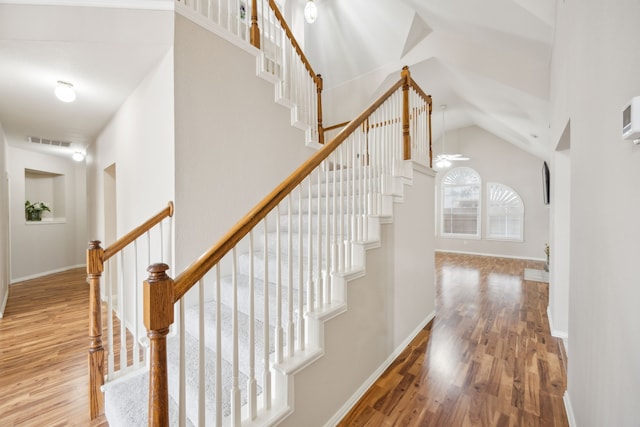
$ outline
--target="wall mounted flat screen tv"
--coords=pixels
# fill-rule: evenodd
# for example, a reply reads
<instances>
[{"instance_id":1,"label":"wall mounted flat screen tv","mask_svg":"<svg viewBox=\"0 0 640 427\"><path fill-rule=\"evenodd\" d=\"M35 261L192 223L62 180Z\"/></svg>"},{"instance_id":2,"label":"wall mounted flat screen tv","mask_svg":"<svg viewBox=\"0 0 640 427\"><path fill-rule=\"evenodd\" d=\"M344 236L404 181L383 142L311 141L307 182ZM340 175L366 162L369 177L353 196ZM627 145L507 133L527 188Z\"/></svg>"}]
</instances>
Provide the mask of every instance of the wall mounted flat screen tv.
<instances>
[{"instance_id":1,"label":"wall mounted flat screen tv","mask_svg":"<svg viewBox=\"0 0 640 427\"><path fill-rule=\"evenodd\" d=\"M550 205L550 173L548 165L546 161L543 164L542 173L543 195L543 201L545 205Z\"/></svg>"}]
</instances>

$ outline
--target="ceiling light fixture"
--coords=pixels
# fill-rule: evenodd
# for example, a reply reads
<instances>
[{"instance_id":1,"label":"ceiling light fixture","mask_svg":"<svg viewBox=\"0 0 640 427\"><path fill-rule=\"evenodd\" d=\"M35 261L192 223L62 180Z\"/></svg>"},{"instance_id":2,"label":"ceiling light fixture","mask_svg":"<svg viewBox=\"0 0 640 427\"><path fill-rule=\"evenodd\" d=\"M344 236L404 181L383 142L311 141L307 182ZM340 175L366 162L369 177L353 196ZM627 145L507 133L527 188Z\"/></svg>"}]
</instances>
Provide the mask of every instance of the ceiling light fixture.
<instances>
[{"instance_id":1,"label":"ceiling light fixture","mask_svg":"<svg viewBox=\"0 0 640 427\"><path fill-rule=\"evenodd\" d=\"M83 161L85 159L85 155L81 152L77 151L73 153L72 158L74 161L79 162Z\"/></svg>"},{"instance_id":2,"label":"ceiling light fixture","mask_svg":"<svg viewBox=\"0 0 640 427\"><path fill-rule=\"evenodd\" d=\"M304 12L305 20L310 24L314 23L317 18L318 12L317 13L317 8L313 0L308 0L307 4L305 5Z\"/></svg>"},{"instance_id":3,"label":"ceiling light fixture","mask_svg":"<svg viewBox=\"0 0 640 427\"><path fill-rule=\"evenodd\" d=\"M68 103L73 102L76 98L76 94L73 88L73 84L66 82L62 81L58 81L57 86L55 90L55 95L60 101Z\"/></svg>"}]
</instances>

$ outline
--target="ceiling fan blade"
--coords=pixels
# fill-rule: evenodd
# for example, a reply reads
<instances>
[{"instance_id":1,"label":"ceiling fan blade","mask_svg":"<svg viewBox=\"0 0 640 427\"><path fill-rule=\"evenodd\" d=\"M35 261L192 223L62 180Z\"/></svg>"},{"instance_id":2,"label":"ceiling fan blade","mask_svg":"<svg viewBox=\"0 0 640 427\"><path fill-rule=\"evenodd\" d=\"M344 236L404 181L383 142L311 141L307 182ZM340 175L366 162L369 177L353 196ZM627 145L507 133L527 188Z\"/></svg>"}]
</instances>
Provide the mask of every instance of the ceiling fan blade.
<instances>
[{"instance_id":1,"label":"ceiling fan blade","mask_svg":"<svg viewBox=\"0 0 640 427\"><path fill-rule=\"evenodd\" d=\"M451 158L448 160L453 161L466 161L471 159L467 157L453 157L455 158Z\"/></svg>"}]
</instances>

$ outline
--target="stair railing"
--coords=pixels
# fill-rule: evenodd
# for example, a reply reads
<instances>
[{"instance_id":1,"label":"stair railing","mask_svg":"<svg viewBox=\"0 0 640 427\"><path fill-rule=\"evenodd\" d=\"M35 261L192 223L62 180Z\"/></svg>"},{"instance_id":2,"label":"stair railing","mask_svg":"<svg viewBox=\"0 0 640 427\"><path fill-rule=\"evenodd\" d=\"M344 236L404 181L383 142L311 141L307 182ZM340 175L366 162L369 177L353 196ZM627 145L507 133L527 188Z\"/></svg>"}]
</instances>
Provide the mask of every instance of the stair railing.
<instances>
[{"instance_id":1,"label":"stair railing","mask_svg":"<svg viewBox=\"0 0 640 427\"><path fill-rule=\"evenodd\" d=\"M145 355L140 343L144 337L142 315L139 310L142 298L139 275L154 259L167 260L171 259L172 243L171 221L169 219L168 230L164 230L163 221L173 216L174 208L173 202L169 202L167 207L104 249L100 245L101 241L91 241L87 250L87 271L90 288L89 317L89 349L88 356L89 378L90 418L93 420L104 412L104 397L101 389L105 381L115 378L125 373L143 366ZM103 316L106 316L107 330L106 359L107 369L105 372L105 346L103 342ZM106 311L102 305L103 298L106 302ZM104 271L107 282L102 283Z\"/></svg>"},{"instance_id":2,"label":"stair railing","mask_svg":"<svg viewBox=\"0 0 640 427\"><path fill-rule=\"evenodd\" d=\"M237 37L249 43L260 50L262 54L261 63L262 72L276 79L279 98L287 101L295 110L295 121L308 129L308 140L324 145L324 135L322 121L322 104L321 95L323 88L323 82L320 74L316 74L277 6L274 0L176 0L176 5L183 5L194 12L225 29Z\"/></svg>"},{"instance_id":3,"label":"stair railing","mask_svg":"<svg viewBox=\"0 0 640 427\"><path fill-rule=\"evenodd\" d=\"M393 193L395 180L403 170L404 160L411 157L405 129L411 130L408 112L421 106L406 105L413 98L404 95L410 87L421 93L405 66L399 80L334 138L304 163L246 215L212 247L174 279L167 275L168 264L151 264L144 286L144 318L150 341L149 426L167 426L169 422L169 384L167 362L167 335L174 320L174 304L179 304L179 385L173 389L172 396L178 400L179 425L185 425L187 416L195 425L241 425L244 420L258 424L273 422L268 413L288 404L272 390L281 383L275 373L292 368L295 363L321 353L321 340L312 324L337 309L344 300L344 278L360 269L358 247L374 238L369 227L369 220L389 213L389 199ZM197 392L190 393L197 401L186 405L185 379L198 377ZM197 358L196 375L186 373L185 360ZM216 326L208 328L206 320L214 317ZM429 132L421 132L413 138L425 138ZM241 330L242 319L246 319L246 330ZM429 145L425 140L414 146ZM429 96L421 101L432 103ZM210 402L209 391L216 397Z\"/></svg>"}]
</instances>

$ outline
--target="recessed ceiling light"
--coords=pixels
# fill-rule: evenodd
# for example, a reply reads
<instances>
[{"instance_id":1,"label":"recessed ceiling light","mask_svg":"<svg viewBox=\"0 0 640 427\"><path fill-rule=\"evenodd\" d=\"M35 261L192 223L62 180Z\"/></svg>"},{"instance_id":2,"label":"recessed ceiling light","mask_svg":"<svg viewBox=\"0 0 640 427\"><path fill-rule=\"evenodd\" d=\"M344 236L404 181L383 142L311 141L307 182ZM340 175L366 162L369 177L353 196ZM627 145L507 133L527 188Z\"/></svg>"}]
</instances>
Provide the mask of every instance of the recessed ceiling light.
<instances>
[{"instance_id":1,"label":"recessed ceiling light","mask_svg":"<svg viewBox=\"0 0 640 427\"><path fill-rule=\"evenodd\" d=\"M66 82L62 81L58 81L57 86L55 90L55 95L60 101L68 103L73 102L76 98L76 94L73 88L73 84Z\"/></svg>"}]
</instances>

